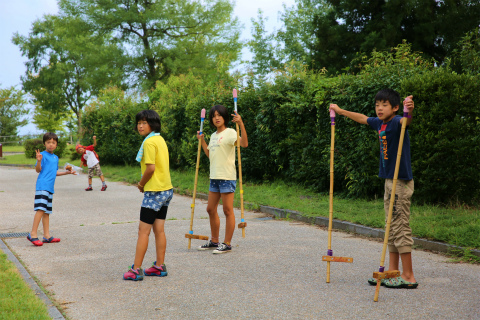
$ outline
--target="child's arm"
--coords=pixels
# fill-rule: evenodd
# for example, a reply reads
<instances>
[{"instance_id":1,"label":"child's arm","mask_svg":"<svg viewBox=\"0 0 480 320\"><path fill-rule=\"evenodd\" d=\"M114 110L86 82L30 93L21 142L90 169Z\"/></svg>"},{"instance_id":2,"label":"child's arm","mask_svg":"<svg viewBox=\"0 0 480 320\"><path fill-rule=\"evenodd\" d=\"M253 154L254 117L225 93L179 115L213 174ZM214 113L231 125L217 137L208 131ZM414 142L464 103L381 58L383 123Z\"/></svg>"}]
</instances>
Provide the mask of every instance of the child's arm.
<instances>
[{"instance_id":1,"label":"child's arm","mask_svg":"<svg viewBox=\"0 0 480 320\"><path fill-rule=\"evenodd\" d=\"M235 111L235 115L231 115L233 116L233 120L232 121L236 123L240 126L241 133L240 140L240 146L245 148L248 147L248 139L245 127L242 119L240 115L236 112Z\"/></svg>"},{"instance_id":2,"label":"child's arm","mask_svg":"<svg viewBox=\"0 0 480 320\"><path fill-rule=\"evenodd\" d=\"M367 116L359 113L347 111L347 110L342 109L335 104L330 104L330 110L334 110L337 114L345 116L359 123L364 124L368 124L367 120L368 118Z\"/></svg>"},{"instance_id":3,"label":"child's arm","mask_svg":"<svg viewBox=\"0 0 480 320\"><path fill-rule=\"evenodd\" d=\"M412 99L414 97L411 95L406 98L405 106L408 110L407 126L409 126L411 124L412 120L412 115L414 107L414 103ZM403 120L404 122L404 117L401 118L400 122L401 124Z\"/></svg>"},{"instance_id":4,"label":"child's arm","mask_svg":"<svg viewBox=\"0 0 480 320\"><path fill-rule=\"evenodd\" d=\"M96 138L96 136L93 136L93 147L96 147L97 143Z\"/></svg>"},{"instance_id":5,"label":"child's arm","mask_svg":"<svg viewBox=\"0 0 480 320\"><path fill-rule=\"evenodd\" d=\"M64 171L60 172L58 170L56 176L60 176L70 174L74 174L77 172L72 170L73 171L66 170L68 171Z\"/></svg>"},{"instance_id":6,"label":"child's arm","mask_svg":"<svg viewBox=\"0 0 480 320\"><path fill-rule=\"evenodd\" d=\"M36 153L36 159L37 161L36 166L35 168L37 173L40 173L42 169L41 167L41 163L43 156L39 151L37 148Z\"/></svg>"},{"instance_id":7,"label":"child's arm","mask_svg":"<svg viewBox=\"0 0 480 320\"><path fill-rule=\"evenodd\" d=\"M137 187L143 194L145 184L150 180L154 173L155 169L155 164L146 164L146 168L140 181L137 186Z\"/></svg>"},{"instance_id":8,"label":"child's arm","mask_svg":"<svg viewBox=\"0 0 480 320\"><path fill-rule=\"evenodd\" d=\"M197 131L197 139L201 141L202 148L205 153L207 157L209 157L209 153L208 146L205 140L204 141L204 136L203 132L200 136L199 131Z\"/></svg>"}]
</instances>

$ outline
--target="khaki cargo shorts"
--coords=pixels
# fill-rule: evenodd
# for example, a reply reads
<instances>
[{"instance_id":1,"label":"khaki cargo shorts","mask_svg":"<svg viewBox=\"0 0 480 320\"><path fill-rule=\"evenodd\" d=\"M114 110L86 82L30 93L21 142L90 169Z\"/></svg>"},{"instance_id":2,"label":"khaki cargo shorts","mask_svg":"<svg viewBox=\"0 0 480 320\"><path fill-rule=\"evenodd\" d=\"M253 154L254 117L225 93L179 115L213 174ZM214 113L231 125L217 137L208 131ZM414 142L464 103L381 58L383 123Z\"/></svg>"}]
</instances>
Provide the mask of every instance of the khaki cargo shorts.
<instances>
[{"instance_id":1,"label":"khaki cargo shorts","mask_svg":"<svg viewBox=\"0 0 480 320\"><path fill-rule=\"evenodd\" d=\"M409 224L411 200L414 190L414 180L402 180L398 179L396 184L395 201L392 212L392 217L388 242L389 252L408 253L412 251L413 241L411 228ZM387 220L393 183L393 179L385 179L385 193L384 198L385 220L385 224Z\"/></svg>"}]
</instances>

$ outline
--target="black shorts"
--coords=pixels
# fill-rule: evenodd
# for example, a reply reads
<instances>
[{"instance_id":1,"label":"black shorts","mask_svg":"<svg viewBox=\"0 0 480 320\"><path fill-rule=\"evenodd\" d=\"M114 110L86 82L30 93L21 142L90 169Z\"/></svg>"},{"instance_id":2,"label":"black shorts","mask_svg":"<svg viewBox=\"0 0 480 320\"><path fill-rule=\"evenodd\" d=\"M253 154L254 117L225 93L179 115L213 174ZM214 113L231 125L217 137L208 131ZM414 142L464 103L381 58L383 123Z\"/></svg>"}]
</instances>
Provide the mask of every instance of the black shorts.
<instances>
[{"instance_id":1,"label":"black shorts","mask_svg":"<svg viewBox=\"0 0 480 320\"><path fill-rule=\"evenodd\" d=\"M159 211L155 211L155 210L149 208L141 207L140 214L140 221L141 221L148 224L153 224L157 218L158 219L165 220L167 215L168 206L162 206L160 210Z\"/></svg>"}]
</instances>

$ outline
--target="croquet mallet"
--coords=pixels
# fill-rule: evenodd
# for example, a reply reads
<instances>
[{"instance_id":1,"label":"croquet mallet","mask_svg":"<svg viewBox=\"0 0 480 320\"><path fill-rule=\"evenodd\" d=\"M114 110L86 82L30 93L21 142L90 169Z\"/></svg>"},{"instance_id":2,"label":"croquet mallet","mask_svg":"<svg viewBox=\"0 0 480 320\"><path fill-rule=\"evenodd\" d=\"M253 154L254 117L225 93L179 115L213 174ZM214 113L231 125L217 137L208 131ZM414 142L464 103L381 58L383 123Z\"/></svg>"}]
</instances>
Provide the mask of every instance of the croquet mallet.
<instances>
[{"instance_id":1,"label":"croquet mallet","mask_svg":"<svg viewBox=\"0 0 480 320\"><path fill-rule=\"evenodd\" d=\"M401 132L399 140L399 143L395 168L392 188L387 219L385 230L384 240L381 259L379 271L373 273L373 278L377 279L376 291L375 292L374 301L378 303L379 292L382 279L394 278L400 276L400 271L398 270L385 271L384 263L385 263L386 250L388 245L389 234L392 217L393 209L395 203L395 199L396 187L401 157L407 121L408 119L408 110L406 106L407 101L411 100L408 96L403 102L404 107L404 111L403 115L404 119L402 122Z\"/></svg>"},{"instance_id":2,"label":"croquet mallet","mask_svg":"<svg viewBox=\"0 0 480 320\"><path fill-rule=\"evenodd\" d=\"M334 154L335 132L335 111L330 109L331 129L331 137L330 160L330 181L329 204L329 215L328 238L328 248L326 256L322 256L322 260L327 262L327 278L326 282L329 283L330 281L330 262L345 262L352 263L354 258L346 257L337 257L333 256L333 251L331 248L332 236L333 214L333 204L334 170Z\"/></svg>"},{"instance_id":3,"label":"croquet mallet","mask_svg":"<svg viewBox=\"0 0 480 320\"><path fill-rule=\"evenodd\" d=\"M198 148L196 166L196 170L194 184L194 189L192 198L193 198L191 206L191 214L190 229L189 233L185 234L185 237L188 238L188 249L192 248L191 247L191 239L209 240L208 236L197 235L193 234L193 230L194 212L196 195L198 176L200 159L201 151L201 138L198 143ZM203 126L206 112L204 108L201 111L201 121L200 130L199 134L201 135L203 131Z\"/></svg>"},{"instance_id":4,"label":"croquet mallet","mask_svg":"<svg viewBox=\"0 0 480 320\"><path fill-rule=\"evenodd\" d=\"M244 205L243 194L242 173L241 161L240 142L239 126L237 122L236 124L237 140L237 147L238 169L239 175L240 191L240 195L241 217L241 223L238 224L238 228L242 228L242 236L244 239L245 235L245 228L247 225L244 218ZM237 112L237 90L233 89L234 108L235 112L236 114Z\"/></svg>"}]
</instances>

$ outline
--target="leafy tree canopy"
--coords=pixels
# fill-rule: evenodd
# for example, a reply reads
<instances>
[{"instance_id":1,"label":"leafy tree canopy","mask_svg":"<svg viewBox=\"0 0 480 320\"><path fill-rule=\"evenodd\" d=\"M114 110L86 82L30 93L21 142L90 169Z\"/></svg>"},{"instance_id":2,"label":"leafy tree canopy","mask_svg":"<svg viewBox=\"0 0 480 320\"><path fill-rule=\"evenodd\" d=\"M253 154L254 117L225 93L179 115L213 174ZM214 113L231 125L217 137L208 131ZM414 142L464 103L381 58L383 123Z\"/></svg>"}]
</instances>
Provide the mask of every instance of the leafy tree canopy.
<instances>
[{"instance_id":1,"label":"leafy tree canopy","mask_svg":"<svg viewBox=\"0 0 480 320\"><path fill-rule=\"evenodd\" d=\"M28 114L29 110L25 106L27 102L24 96L24 92L23 92L12 87L7 89L0 88L0 136L13 136L17 135L17 131L19 127L26 125L28 123L27 119L22 119L22 117Z\"/></svg>"},{"instance_id":2,"label":"leafy tree canopy","mask_svg":"<svg viewBox=\"0 0 480 320\"><path fill-rule=\"evenodd\" d=\"M281 19L285 25L277 32L267 36L261 28L262 16L255 26L254 40L250 44L256 60L254 64L262 73L266 66L280 65L291 60L301 61L314 70L326 68L332 74L350 66L351 60L355 58L357 53L369 53L374 50L383 51L395 47L404 40L412 44L412 50L422 52L425 56L436 59L437 64L442 64L452 53L457 44L466 33L480 26L480 1L462 0L298 0L292 8L285 7ZM262 48L272 48L268 55Z\"/></svg>"},{"instance_id":3,"label":"leafy tree canopy","mask_svg":"<svg viewBox=\"0 0 480 320\"><path fill-rule=\"evenodd\" d=\"M127 67L131 80L140 82L146 88L153 88L158 80L165 81L170 75L186 74L189 70L199 75L208 75L215 67L215 61L221 55L229 61L236 61L242 47L239 41L239 24L238 19L233 17L233 5L227 0L208 0L200 1L178 0L174 1L168 0L60 0L60 7L69 15L74 16L79 15L85 21L93 26L100 32L111 32L115 38L121 45L128 58Z\"/></svg>"},{"instance_id":4,"label":"leafy tree canopy","mask_svg":"<svg viewBox=\"0 0 480 320\"><path fill-rule=\"evenodd\" d=\"M115 45L108 42L105 34L100 34L81 19L72 17L47 15L33 23L32 30L28 36L14 35L13 42L20 47L22 54L28 58L26 74L22 77L23 89L33 95L35 104L44 110L60 114L66 114L67 110L73 112L79 121L81 111L87 101L104 87L122 82L123 71L121 61L121 52Z\"/></svg>"}]
</instances>

